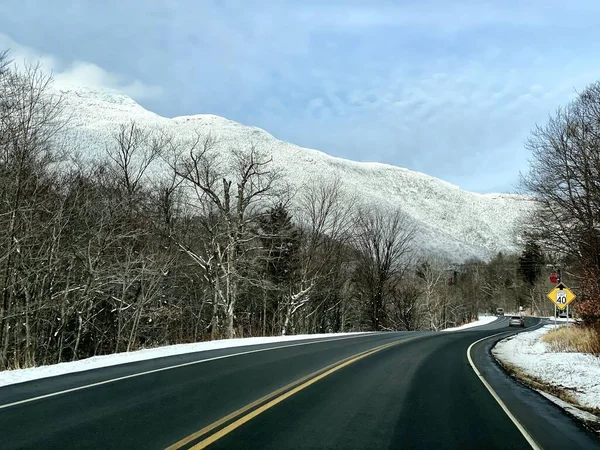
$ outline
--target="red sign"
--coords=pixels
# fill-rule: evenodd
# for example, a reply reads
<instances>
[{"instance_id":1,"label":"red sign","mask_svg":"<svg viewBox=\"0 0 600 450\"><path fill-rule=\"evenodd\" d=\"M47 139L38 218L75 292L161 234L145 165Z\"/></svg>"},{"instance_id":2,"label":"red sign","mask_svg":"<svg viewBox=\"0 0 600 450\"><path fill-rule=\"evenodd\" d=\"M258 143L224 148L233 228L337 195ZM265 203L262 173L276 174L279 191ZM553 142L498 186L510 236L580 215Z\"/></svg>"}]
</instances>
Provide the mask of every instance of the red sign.
<instances>
[{"instance_id":1,"label":"red sign","mask_svg":"<svg viewBox=\"0 0 600 450\"><path fill-rule=\"evenodd\" d=\"M550 282L555 284L558 283L558 273L556 272L551 272L550 275Z\"/></svg>"}]
</instances>

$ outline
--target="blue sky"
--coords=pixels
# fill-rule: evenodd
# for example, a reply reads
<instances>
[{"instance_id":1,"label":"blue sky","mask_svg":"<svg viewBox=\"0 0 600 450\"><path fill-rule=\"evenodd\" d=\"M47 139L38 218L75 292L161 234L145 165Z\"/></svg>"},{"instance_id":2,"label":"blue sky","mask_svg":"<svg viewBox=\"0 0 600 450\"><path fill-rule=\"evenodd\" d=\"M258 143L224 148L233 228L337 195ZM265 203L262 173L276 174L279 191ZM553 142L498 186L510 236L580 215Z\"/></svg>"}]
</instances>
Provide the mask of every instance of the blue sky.
<instances>
[{"instance_id":1,"label":"blue sky","mask_svg":"<svg viewBox=\"0 0 600 450\"><path fill-rule=\"evenodd\" d=\"M39 58L55 75L58 81L112 88L125 92L148 109L168 117L188 114L211 113L265 129L280 139L349 159L384 162L421 171L477 192L515 191L519 172L527 169L527 156L522 145L530 130L592 81L600 80L600 4L597 0L459 1L384 1L188 0L53 1L5 0L0 5L0 48L11 48L15 59Z\"/></svg>"}]
</instances>

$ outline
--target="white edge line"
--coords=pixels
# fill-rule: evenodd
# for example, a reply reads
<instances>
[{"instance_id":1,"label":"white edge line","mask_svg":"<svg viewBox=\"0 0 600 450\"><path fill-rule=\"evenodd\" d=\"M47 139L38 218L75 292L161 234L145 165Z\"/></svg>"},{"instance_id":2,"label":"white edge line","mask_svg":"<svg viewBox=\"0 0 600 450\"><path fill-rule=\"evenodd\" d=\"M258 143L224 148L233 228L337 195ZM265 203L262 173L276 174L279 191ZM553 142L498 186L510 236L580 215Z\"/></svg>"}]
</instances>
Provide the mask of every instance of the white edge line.
<instances>
[{"instance_id":1,"label":"white edge line","mask_svg":"<svg viewBox=\"0 0 600 450\"><path fill-rule=\"evenodd\" d=\"M0 410L14 406L61 395L111 383L119 381L164 371L203 363L228 358L267 351L306 345L310 345L327 342L331 342L362 337L374 335L372 332L352 336L322 340L316 340L308 342L291 344L265 348L219 356L200 360L193 361L146 371L132 374L89 384L46 394L21 400L6 404L0 405Z\"/></svg>"},{"instance_id":2,"label":"white edge line","mask_svg":"<svg viewBox=\"0 0 600 450\"><path fill-rule=\"evenodd\" d=\"M473 362L471 355L471 350L473 346L483 341L500 335L506 333L506 331L485 337L474 342L468 347L467 352L468 361L475 373L493 397L501 407L533 449L536 450L542 450L540 446L535 441L520 422L518 421L488 382L484 378Z\"/></svg>"}]
</instances>

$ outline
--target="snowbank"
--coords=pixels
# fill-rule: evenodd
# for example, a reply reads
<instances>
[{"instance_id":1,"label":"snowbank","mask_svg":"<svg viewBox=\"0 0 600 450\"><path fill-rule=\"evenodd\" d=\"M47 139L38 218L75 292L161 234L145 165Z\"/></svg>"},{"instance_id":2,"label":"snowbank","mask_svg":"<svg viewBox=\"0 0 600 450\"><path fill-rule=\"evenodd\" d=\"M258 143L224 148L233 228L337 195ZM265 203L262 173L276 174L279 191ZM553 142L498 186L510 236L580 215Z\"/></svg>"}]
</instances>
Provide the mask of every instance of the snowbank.
<instances>
[{"instance_id":1,"label":"snowbank","mask_svg":"<svg viewBox=\"0 0 600 450\"><path fill-rule=\"evenodd\" d=\"M582 406L590 408L600 408L600 359L592 355L580 353L556 353L550 352L545 343L540 340L542 335L553 329L554 325L547 325L539 329L529 332L520 333L498 342L492 351L495 357L501 361L517 367L527 375L549 385L565 390Z\"/></svg>"},{"instance_id":2,"label":"snowbank","mask_svg":"<svg viewBox=\"0 0 600 450\"><path fill-rule=\"evenodd\" d=\"M586 411L581 410L553 395L543 391L536 389L539 393L565 410L574 416L584 421L589 422L600 422L600 419L596 416Z\"/></svg>"},{"instance_id":3,"label":"snowbank","mask_svg":"<svg viewBox=\"0 0 600 450\"><path fill-rule=\"evenodd\" d=\"M49 377L127 363L183 354L219 349L281 342L285 343L300 340L339 337L369 334L370 333L338 333L282 336L249 338L227 339L187 344L181 344L141 350L137 351L98 356L72 362L66 362L53 365L6 371L0 372L0 387L8 385Z\"/></svg>"},{"instance_id":4,"label":"snowbank","mask_svg":"<svg viewBox=\"0 0 600 450\"><path fill-rule=\"evenodd\" d=\"M488 324L495 321L498 318L495 316L479 316L477 321L469 323L456 327L448 328L441 331L459 331L471 328Z\"/></svg>"}]
</instances>

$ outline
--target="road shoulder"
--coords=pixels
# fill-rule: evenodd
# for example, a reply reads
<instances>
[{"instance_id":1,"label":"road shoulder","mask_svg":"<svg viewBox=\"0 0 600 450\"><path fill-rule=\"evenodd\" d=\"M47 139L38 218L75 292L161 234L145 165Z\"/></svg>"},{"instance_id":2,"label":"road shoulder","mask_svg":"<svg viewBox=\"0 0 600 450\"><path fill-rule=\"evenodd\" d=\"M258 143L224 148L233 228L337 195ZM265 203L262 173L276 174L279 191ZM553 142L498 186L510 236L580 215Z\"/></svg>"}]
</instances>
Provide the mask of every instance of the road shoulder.
<instances>
[{"instance_id":1,"label":"road shoulder","mask_svg":"<svg viewBox=\"0 0 600 450\"><path fill-rule=\"evenodd\" d=\"M563 409L551 402L537 391L530 388L507 374L491 354L491 348L499 341L513 334L521 332L520 330L511 330L507 328L507 332L484 340L473 346L472 351L472 356L474 363L486 380L518 421L534 439L538 446L545 449L584 448L600 448L600 439L585 427L580 421L565 413Z\"/></svg>"},{"instance_id":2,"label":"road shoulder","mask_svg":"<svg viewBox=\"0 0 600 450\"><path fill-rule=\"evenodd\" d=\"M566 353L556 353L550 352L539 338L549 330L547 326L534 331L517 334L498 340L490 350L497 365L510 377L517 382L534 390L560 408L573 419L579 421L588 429L600 436L600 408L598 407L597 382L600 371L600 359L589 355Z\"/></svg>"}]
</instances>

